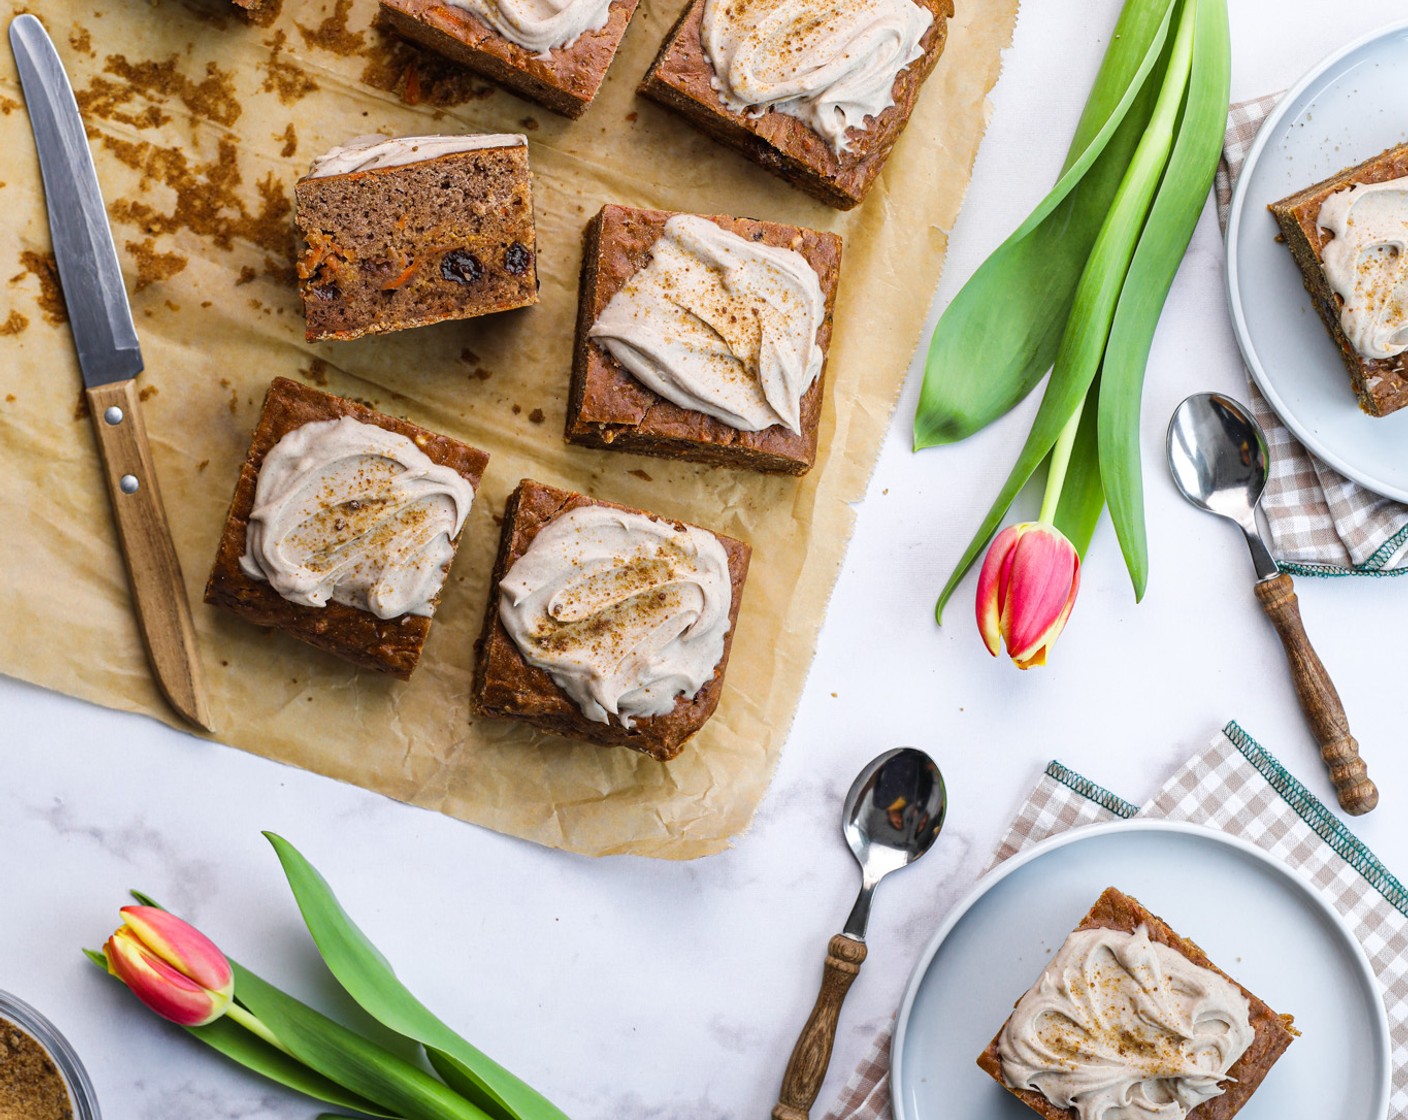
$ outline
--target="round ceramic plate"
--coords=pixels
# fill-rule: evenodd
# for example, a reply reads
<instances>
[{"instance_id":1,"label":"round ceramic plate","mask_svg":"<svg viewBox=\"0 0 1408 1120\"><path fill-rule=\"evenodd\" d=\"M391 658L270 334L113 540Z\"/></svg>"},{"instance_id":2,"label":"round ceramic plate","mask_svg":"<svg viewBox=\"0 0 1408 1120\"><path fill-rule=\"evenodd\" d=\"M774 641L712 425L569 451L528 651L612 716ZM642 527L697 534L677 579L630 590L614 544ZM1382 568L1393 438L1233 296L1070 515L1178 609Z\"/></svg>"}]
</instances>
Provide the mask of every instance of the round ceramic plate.
<instances>
[{"instance_id":1,"label":"round ceramic plate","mask_svg":"<svg viewBox=\"0 0 1408 1120\"><path fill-rule=\"evenodd\" d=\"M1237 1120L1266 1120L1305 1115L1306 1101L1313 1101L1316 1120L1384 1120L1388 1110L1391 1068L1388 1026L1377 984L1362 950L1337 916L1307 884L1260 849L1219 832L1176 822L1133 820L1074 830L1011 858L986 877L938 930L911 977L899 1015L892 1051L892 1092L897 1120L1030 1120L1033 1113L974 1064L1020 997L1105 888L1112 885L1135 897L1206 951L1212 961L1279 1012L1292 1014L1301 1033L1239 1114Z\"/></svg>"},{"instance_id":2,"label":"round ceramic plate","mask_svg":"<svg viewBox=\"0 0 1408 1120\"><path fill-rule=\"evenodd\" d=\"M1408 102L1408 22L1379 31L1326 59L1281 100L1266 120L1249 153L1232 200L1227 230L1227 284L1234 330L1246 362L1266 399L1303 444L1340 472L1381 494L1408 502L1408 409L1377 419L1360 411L1339 351L1315 311L1289 250L1276 240L1280 230L1266 206L1408 140L1408 121L1402 109Z\"/></svg>"}]
</instances>

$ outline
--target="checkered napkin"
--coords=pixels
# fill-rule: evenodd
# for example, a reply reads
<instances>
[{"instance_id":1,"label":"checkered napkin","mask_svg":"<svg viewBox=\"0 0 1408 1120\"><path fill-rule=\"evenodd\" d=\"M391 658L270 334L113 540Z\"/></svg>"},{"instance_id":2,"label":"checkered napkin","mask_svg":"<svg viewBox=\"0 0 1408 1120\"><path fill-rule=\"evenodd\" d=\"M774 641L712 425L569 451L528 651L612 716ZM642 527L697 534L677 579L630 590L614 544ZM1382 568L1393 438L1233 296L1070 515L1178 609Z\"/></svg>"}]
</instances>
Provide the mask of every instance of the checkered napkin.
<instances>
[{"instance_id":1,"label":"checkered napkin","mask_svg":"<svg viewBox=\"0 0 1408 1120\"><path fill-rule=\"evenodd\" d=\"M989 867L1053 835L1084 825L1142 816L1188 821L1219 829L1262 847L1313 884L1344 918L1364 948L1383 990L1392 1035L1393 1075L1389 1120L1408 1120L1408 892L1340 820L1235 723L1230 723L1211 743L1175 772L1155 797L1141 809L1053 761L1025 803ZM825 1120L892 1120L888 1076L891 1033L888 1028L874 1042Z\"/></svg>"},{"instance_id":2,"label":"checkered napkin","mask_svg":"<svg viewBox=\"0 0 1408 1120\"><path fill-rule=\"evenodd\" d=\"M1408 507L1375 494L1341 475L1309 453L1280 421L1249 376L1248 391L1253 412L1265 431L1271 454L1271 475L1262 501L1273 536L1276 556L1284 569L1303 575L1400 575L1408 572ZM1231 105L1222 161L1215 181L1219 220L1225 230L1233 186L1258 130L1281 95L1277 94ZM1271 236L1270 217L1266 231Z\"/></svg>"}]
</instances>

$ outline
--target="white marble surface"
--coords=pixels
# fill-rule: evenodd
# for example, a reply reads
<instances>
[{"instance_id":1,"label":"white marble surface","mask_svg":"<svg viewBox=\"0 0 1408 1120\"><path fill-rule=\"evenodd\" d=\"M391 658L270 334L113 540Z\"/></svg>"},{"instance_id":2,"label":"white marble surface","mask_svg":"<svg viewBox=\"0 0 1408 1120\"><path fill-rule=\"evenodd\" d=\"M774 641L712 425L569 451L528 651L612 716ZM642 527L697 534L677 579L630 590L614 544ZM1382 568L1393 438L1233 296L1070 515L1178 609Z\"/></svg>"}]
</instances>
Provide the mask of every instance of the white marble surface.
<instances>
[{"instance_id":1,"label":"white marble surface","mask_svg":"<svg viewBox=\"0 0 1408 1120\"><path fill-rule=\"evenodd\" d=\"M595 862L528 845L0 677L4 770L0 785L0 985L41 1007L68 1034L89 1067L108 1117L258 1119L313 1116L314 1107L217 1059L141 1010L78 956L109 933L125 887L144 887L218 935L224 946L298 993L330 999L261 829L275 829L303 846L414 990L466 1035L544 1090L577 1120L706 1120L766 1116L796 1032L814 996L822 950L849 908L857 876L835 826L840 798L856 769L877 751L906 742L928 748L942 764L952 797L947 827L934 854L881 889L871 925L870 958L849 1000L823 1102L829 1102L873 1033L890 1019L923 941L980 868L1042 766L1054 756L1132 799L1145 797L1190 749L1235 717L1325 799L1331 795L1296 707L1277 643L1250 595L1250 569L1235 531L1182 505L1161 467L1162 430L1173 405L1191 390L1244 390L1222 299L1219 239L1209 210L1169 301L1150 364L1144 430L1152 569L1148 599L1136 609L1109 525L1100 528L1075 615L1049 669L1024 674L985 655L969 619L971 578L942 631L931 624L931 601L1007 468L1028 410L958 447L911 455L906 435L918 382L911 378L861 514L789 746L754 826L729 853L684 866L624 858ZM1028 0L993 103L992 121L935 306L939 307L1047 188L1075 121L1118 6L1116 0ZM1356 827L1392 868L1408 869L1408 836L1400 823L1408 782L1392 659L1408 622L1408 588L1382 581L1301 581L1305 621L1339 688L1382 792L1384 807ZM1356 0L1327 9L1308 0L1233 0L1234 98L1286 87L1332 46L1403 15L1402 0Z\"/></svg>"}]
</instances>

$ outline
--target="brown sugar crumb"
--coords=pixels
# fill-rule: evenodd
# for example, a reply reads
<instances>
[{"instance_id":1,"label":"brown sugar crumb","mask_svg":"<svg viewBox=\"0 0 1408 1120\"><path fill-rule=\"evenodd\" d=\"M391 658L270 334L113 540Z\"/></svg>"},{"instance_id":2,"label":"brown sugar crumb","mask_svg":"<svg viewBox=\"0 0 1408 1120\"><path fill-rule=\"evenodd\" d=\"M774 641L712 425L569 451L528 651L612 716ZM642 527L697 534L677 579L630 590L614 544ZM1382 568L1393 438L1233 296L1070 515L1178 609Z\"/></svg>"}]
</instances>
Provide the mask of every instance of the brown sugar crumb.
<instances>
[{"instance_id":1,"label":"brown sugar crumb","mask_svg":"<svg viewBox=\"0 0 1408 1120\"><path fill-rule=\"evenodd\" d=\"M5 399L7 403L14 403L17 399L14 394L10 393L11 394L7 394Z\"/></svg>"},{"instance_id":2,"label":"brown sugar crumb","mask_svg":"<svg viewBox=\"0 0 1408 1120\"><path fill-rule=\"evenodd\" d=\"M194 116L227 126L232 125L242 115L242 107L236 96L231 74L222 70L213 62L207 63L203 80L195 81L178 71L179 56L174 55L164 60L145 60L134 63L121 55L111 55L105 61L104 72L117 78L135 94L158 99L176 96Z\"/></svg>"},{"instance_id":3,"label":"brown sugar crumb","mask_svg":"<svg viewBox=\"0 0 1408 1120\"><path fill-rule=\"evenodd\" d=\"M627 473L643 481L649 482L653 481L652 477L644 469L636 468L628 471Z\"/></svg>"},{"instance_id":4,"label":"brown sugar crumb","mask_svg":"<svg viewBox=\"0 0 1408 1120\"><path fill-rule=\"evenodd\" d=\"M49 1053L32 1037L13 1024L0 1018L0 1116L23 1118L27 1120L73 1120L72 1101L62 1076Z\"/></svg>"},{"instance_id":5,"label":"brown sugar crumb","mask_svg":"<svg viewBox=\"0 0 1408 1120\"><path fill-rule=\"evenodd\" d=\"M139 242L129 241L125 243L125 249L134 259L139 270L134 290L139 292L153 284L166 281L186 268L188 262L186 257L175 253L159 253L152 238Z\"/></svg>"},{"instance_id":6,"label":"brown sugar crumb","mask_svg":"<svg viewBox=\"0 0 1408 1120\"><path fill-rule=\"evenodd\" d=\"M11 283L23 278L26 273L33 276L39 281L40 289L37 301L45 322L55 326L62 325L69 320L60 282L55 258L52 253L25 250L20 253L20 261L25 271L12 278Z\"/></svg>"},{"instance_id":7,"label":"brown sugar crumb","mask_svg":"<svg viewBox=\"0 0 1408 1120\"><path fill-rule=\"evenodd\" d=\"M530 116L523 118L520 122L520 126L527 131L537 131L540 125L536 118Z\"/></svg>"},{"instance_id":8,"label":"brown sugar crumb","mask_svg":"<svg viewBox=\"0 0 1408 1120\"><path fill-rule=\"evenodd\" d=\"M265 44L270 51L268 59L260 63L266 74L262 87L265 92L275 93L283 104L292 105L320 88L315 79L299 66L283 58L283 51L287 41L287 33L280 29Z\"/></svg>"},{"instance_id":9,"label":"brown sugar crumb","mask_svg":"<svg viewBox=\"0 0 1408 1120\"><path fill-rule=\"evenodd\" d=\"M631 123L636 123L638 119L638 113L634 111L627 113L625 119Z\"/></svg>"},{"instance_id":10,"label":"brown sugar crumb","mask_svg":"<svg viewBox=\"0 0 1408 1120\"><path fill-rule=\"evenodd\" d=\"M518 415L522 413L522 406L516 403L511 406L514 415Z\"/></svg>"},{"instance_id":11,"label":"brown sugar crumb","mask_svg":"<svg viewBox=\"0 0 1408 1120\"><path fill-rule=\"evenodd\" d=\"M202 472L208 467L210 460L208 459L203 459L196 466L197 473Z\"/></svg>"},{"instance_id":12,"label":"brown sugar crumb","mask_svg":"<svg viewBox=\"0 0 1408 1120\"><path fill-rule=\"evenodd\" d=\"M534 408L529 414L528 419L535 424L540 424L544 422L545 418L544 411L540 408Z\"/></svg>"},{"instance_id":13,"label":"brown sugar crumb","mask_svg":"<svg viewBox=\"0 0 1408 1120\"><path fill-rule=\"evenodd\" d=\"M235 286L243 286L253 282L257 279L258 274L256 270L251 266L246 265L241 268L238 276L235 282Z\"/></svg>"},{"instance_id":14,"label":"brown sugar crumb","mask_svg":"<svg viewBox=\"0 0 1408 1120\"><path fill-rule=\"evenodd\" d=\"M139 400L144 403L159 394L158 386L148 385L140 389L139 394Z\"/></svg>"},{"instance_id":15,"label":"brown sugar crumb","mask_svg":"<svg viewBox=\"0 0 1408 1120\"><path fill-rule=\"evenodd\" d=\"M482 367L477 367L472 371L472 376L481 382L490 380L493 375L491 371Z\"/></svg>"},{"instance_id":16,"label":"brown sugar crumb","mask_svg":"<svg viewBox=\"0 0 1408 1120\"><path fill-rule=\"evenodd\" d=\"M350 57L364 53L365 41L365 31L351 32L347 26L347 19L352 6L352 0L336 0L334 10L314 29L295 23L307 46L328 51L341 57Z\"/></svg>"},{"instance_id":17,"label":"brown sugar crumb","mask_svg":"<svg viewBox=\"0 0 1408 1120\"><path fill-rule=\"evenodd\" d=\"M330 363L323 359L316 357L312 357L308 368L300 368L299 373L307 380L321 387L326 387L328 383L327 371L331 368Z\"/></svg>"},{"instance_id":18,"label":"brown sugar crumb","mask_svg":"<svg viewBox=\"0 0 1408 1120\"><path fill-rule=\"evenodd\" d=\"M68 37L69 44L75 52L81 53L93 57L97 57L92 45L91 35L87 28L75 25Z\"/></svg>"},{"instance_id":19,"label":"brown sugar crumb","mask_svg":"<svg viewBox=\"0 0 1408 1120\"><path fill-rule=\"evenodd\" d=\"M21 103L6 96L0 95L0 114L7 116L14 111L21 108Z\"/></svg>"},{"instance_id":20,"label":"brown sugar crumb","mask_svg":"<svg viewBox=\"0 0 1408 1120\"><path fill-rule=\"evenodd\" d=\"M298 146L298 141L294 124L290 122L284 132L274 138L283 142L280 152L281 158L290 158L296 154Z\"/></svg>"},{"instance_id":21,"label":"brown sugar crumb","mask_svg":"<svg viewBox=\"0 0 1408 1120\"><path fill-rule=\"evenodd\" d=\"M396 93L409 103L443 107L451 107L492 97L496 89L476 79L468 71L451 61L431 52L421 50L405 42L392 31L380 12L371 27L378 42L364 54L369 59L360 78L363 82L385 92Z\"/></svg>"},{"instance_id":22,"label":"brown sugar crumb","mask_svg":"<svg viewBox=\"0 0 1408 1120\"><path fill-rule=\"evenodd\" d=\"M17 310L12 310L4 322L0 324L0 336L16 336L28 327L29 319Z\"/></svg>"}]
</instances>

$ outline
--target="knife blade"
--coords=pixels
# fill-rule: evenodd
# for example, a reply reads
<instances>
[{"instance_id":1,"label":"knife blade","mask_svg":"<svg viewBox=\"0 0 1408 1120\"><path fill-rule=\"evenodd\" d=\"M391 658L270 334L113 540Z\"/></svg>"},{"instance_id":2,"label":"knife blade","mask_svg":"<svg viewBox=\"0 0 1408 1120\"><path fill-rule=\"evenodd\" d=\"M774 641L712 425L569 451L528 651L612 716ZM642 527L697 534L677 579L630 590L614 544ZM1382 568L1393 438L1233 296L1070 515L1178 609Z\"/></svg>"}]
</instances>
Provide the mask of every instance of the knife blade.
<instances>
[{"instance_id":1,"label":"knife blade","mask_svg":"<svg viewBox=\"0 0 1408 1120\"><path fill-rule=\"evenodd\" d=\"M208 731L210 723L203 675L188 598L158 487L135 384L143 362L106 211L76 99L58 53L39 19L26 13L11 21L9 35L38 151L53 248L137 617L155 681L172 708L188 721Z\"/></svg>"}]
</instances>

